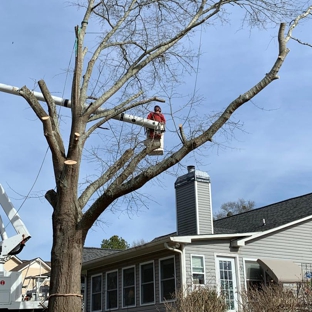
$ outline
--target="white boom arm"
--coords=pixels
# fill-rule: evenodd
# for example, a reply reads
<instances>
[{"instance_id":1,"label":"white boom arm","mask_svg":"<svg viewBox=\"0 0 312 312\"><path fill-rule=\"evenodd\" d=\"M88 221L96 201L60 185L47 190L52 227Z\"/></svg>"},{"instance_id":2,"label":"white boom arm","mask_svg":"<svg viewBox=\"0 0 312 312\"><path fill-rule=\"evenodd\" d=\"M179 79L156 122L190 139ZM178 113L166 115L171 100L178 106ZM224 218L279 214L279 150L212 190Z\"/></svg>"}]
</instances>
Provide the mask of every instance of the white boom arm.
<instances>
[{"instance_id":1,"label":"white boom arm","mask_svg":"<svg viewBox=\"0 0 312 312\"><path fill-rule=\"evenodd\" d=\"M24 246L25 242L31 237L26 227L20 218L17 212L12 203L5 192L1 184L0 185L0 204L8 217L17 234L17 235L8 238L7 234L3 225L2 219L0 216L0 232L2 240L0 243L0 259L3 259L10 255L16 254L20 252Z\"/></svg>"},{"instance_id":2,"label":"white boom arm","mask_svg":"<svg viewBox=\"0 0 312 312\"><path fill-rule=\"evenodd\" d=\"M151 120L136 116L123 113L113 117L113 119L119 120L125 122L132 123L148 128L158 130L163 132L164 130L164 125L156 121ZM20 95L20 88L3 84L0 83L0 91L3 92L12 94L21 96ZM64 99L60 97L52 96L53 99L56 105L62 106L65 107L71 107L71 101L67 99ZM43 94L38 92L33 91L34 96L38 99L37 100L45 102L45 100ZM103 109L99 108L96 112L96 114L102 113L103 112L107 112L108 110ZM86 109L89 105L85 105Z\"/></svg>"}]
</instances>

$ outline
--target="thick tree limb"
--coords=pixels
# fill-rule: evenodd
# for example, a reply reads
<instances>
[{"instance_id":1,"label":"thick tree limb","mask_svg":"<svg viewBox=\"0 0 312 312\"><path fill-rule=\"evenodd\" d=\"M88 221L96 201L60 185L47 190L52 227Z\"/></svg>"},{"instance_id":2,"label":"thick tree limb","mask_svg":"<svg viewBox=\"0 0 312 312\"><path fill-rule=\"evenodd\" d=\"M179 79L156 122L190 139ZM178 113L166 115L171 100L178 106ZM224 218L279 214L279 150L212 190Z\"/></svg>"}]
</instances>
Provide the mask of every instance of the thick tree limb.
<instances>
[{"instance_id":1,"label":"thick tree limb","mask_svg":"<svg viewBox=\"0 0 312 312\"><path fill-rule=\"evenodd\" d=\"M25 86L23 86L20 90L20 95L24 97L39 119L42 120L42 117L48 116L48 115L42 107L37 99L33 93Z\"/></svg>"},{"instance_id":2,"label":"thick tree limb","mask_svg":"<svg viewBox=\"0 0 312 312\"><path fill-rule=\"evenodd\" d=\"M142 159L144 159L149 153L155 149L160 147L160 143L154 143L156 144L151 144L145 148L133 158L126 168L122 172L110 185L105 191L91 206L88 210L83 216L79 224L79 226L83 228L91 226L100 215L104 211L107 204L111 204L116 198L115 193L126 179L133 173L135 169Z\"/></svg>"},{"instance_id":3,"label":"thick tree limb","mask_svg":"<svg viewBox=\"0 0 312 312\"><path fill-rule=\"evenodd\" d=\"M55 135L55 131L54 133L53 129L50 116L48 115L42 107L37 99L31 91L25 86L20 89L21 90L20 94L25 98L37 116L41 121L43 124L44 130L44 134L45 136L51 151L55 158L60 160L64 159L64 148L62 151L62 144L60 147Z\"/></svg>"},{"instance_id":4,"label":"thick tree limb","mask_svg":"<svg viewBox=\"0 0 312 312\"><path fill-rule=\"evenodd\" d=\"M40 80L38 83L47 104L52 128L45 131L45 135L49 135L53 134L55 139L55 140L58 143L53 147L57 150L61 152L62 157L65 157L65 148L63 142L63 141L59 132L58 115L56 110L56 106L52 97L44 81ZM54 152L57 156L58 153L55 150Z\"/></svg>"},{"instance_id":5,"label":"thick tree limb","mask_svg":"<svg viewBox=\"0 0 312 312\"><path fill-rule=\"evenodd\" d=\"M45 195L45 197L49 203L50 203L53 208L55 208L57 204L57 193L52 189L48 191L47 191Z\"/></svg>"},{"instance_id":6,"label":"thick tree limb","mask_svg":"<svg viewBox=\"0 0 312 312\"><path fill-rule=\"evenodd\" d=\"M100 178L96 180L92 183L88 185L88 186L83 192L79 198L78 201L80 207L84 207L93 194L102 186L110 180L124 165L133 155L134 153L133 149L129 149L124 152L124 153L113 165L109 167L105 174L103 174Z\"/></svg>"}]
</instances>

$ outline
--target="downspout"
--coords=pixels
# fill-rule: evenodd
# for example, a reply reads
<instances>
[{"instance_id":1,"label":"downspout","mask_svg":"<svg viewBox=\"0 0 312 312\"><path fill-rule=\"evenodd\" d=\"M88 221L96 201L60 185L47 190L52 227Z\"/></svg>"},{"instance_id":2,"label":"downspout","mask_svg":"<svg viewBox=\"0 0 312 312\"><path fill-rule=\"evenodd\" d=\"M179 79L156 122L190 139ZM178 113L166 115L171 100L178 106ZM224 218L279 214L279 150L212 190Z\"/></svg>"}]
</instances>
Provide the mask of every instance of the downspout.
<instances>
[{"instance_id":1,"label":"downspout","mask_svg":"<svg viewBox=\"0 0 312 312\"><path fill-rule=\"evenodd\" d=\"M186 289L186 276L185 259L184 248L184 244L181 245L181 250L179 249L180 245L178 242L174 247L171 247L167 244L169 243L164 243L164 247L169 250L180 253L181 257L180 263L180 267L181 281L182 290Z\"/></svg>"}]
</instances>

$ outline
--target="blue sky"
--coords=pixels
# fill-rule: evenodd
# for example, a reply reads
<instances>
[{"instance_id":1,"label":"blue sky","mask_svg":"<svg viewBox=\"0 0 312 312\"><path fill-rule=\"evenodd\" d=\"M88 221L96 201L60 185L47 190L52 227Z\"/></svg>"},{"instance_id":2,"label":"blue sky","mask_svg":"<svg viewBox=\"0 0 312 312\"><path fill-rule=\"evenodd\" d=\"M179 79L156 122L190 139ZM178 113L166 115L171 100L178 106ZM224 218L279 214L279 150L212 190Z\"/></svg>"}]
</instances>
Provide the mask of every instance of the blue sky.
<instances>
[{"instance_id":1,"label":"blue sky","mask_svg":"<svg viewBox=\"0 0 312 312\"><path fill-rule=\"evenodd\" d=\"M235 131L235 137L230 141L218 136L218 145L209 145L199 154L194 152L181 162L181 168L176 168L177 174L185 174L187 165L196 165L197 169L208 172L211 178L213 211L217 212L222 203L242 198L255 201L256 208L311 192L312 118L311 92L312 82L311 58L312 49L294 42L289 42L290 52L277 80L232 117L243 124L242 131ZM82 12L60 0L52 1L34 0L30 2L8 1L1 3L0 17L3 25L1 32L2 41L0 53L0 83L21 87L25 85L32 89L36 80L44 79L53 95L68 97L71 82L65 71L71 63L74 43L74 27L81 22ZM24 99L10 94L0 93L1 120L0 127L1 143L0 166L1 177L0 181L14 204L32 236L20 256L23 260L38 257L49 261L52 236L51 217L52 209L43 197L45 191L54 187L51 159L42 131L42 126ZM277 53L276 29L258 30L241 29L237 16L233 14L231 25L206 28L201 35L199 67L198 75L180 77L184 82L180 90L190 94L196 88L197 94L203 98L202 111L220 110L262 78L272 65ZM163 174L156 181L148 183L141 191L149 197L148 209L143 206L129 214L122 210L104 213L99 223L93 227L88 236L86 246L99 248L102 240L116 234L130 243L143 239L148 241L158 236L176 231L175 208L174 174ZM306 41L312 42L311 31L311 19L296 30L295 35ZM199 46L199 31L193 43ZM168 107L164 103L163 112L168 113ZM30 196L24 202L24 197L32 189ZM85 166L83 172L89 171Z\"/></svg>"}]
</instances>

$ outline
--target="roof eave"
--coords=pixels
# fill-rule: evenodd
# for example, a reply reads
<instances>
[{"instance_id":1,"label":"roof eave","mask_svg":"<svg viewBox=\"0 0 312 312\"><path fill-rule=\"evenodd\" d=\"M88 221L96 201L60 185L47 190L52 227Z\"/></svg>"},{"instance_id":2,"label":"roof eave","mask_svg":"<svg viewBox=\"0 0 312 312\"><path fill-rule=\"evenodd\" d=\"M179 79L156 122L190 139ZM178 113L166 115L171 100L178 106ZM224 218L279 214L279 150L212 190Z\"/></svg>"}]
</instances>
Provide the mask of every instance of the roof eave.
<instances>
[{"instance_id":1,"label":"roof eave","mask_svg":"<svg viewBox=\"0 0 312 312\"><path fill-rule=\"evenodd\" d=\"M284 224L284 225L273 228L265 231L257 232L252 233L252 235L241 239L233 240L231 243L231 247L238 247L245 246L246 242L260 237L266 235L270 234L277 231L282 230L286 228L297 224L303 222L307 221L312 219L312 215L305 217L289 223Z\"/></svg>"},{"instance_id":2,"label":"roof eave","mask_svg":"<svg viewBox=\"0 0 312 312\"><path fill-rule=\"evenodd\" d=\"M174 242L170 236L165 238L161 239L147 243L143 245L138 246L106 256L87 261L82 264L82 269L85 270L96 268L101 266L110 264L116 262L139 256L159 251L166 249L163 243L169 243Z\"/></svg>"}]
</instances>

